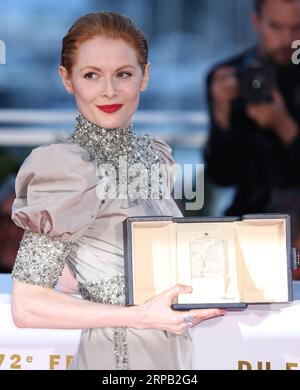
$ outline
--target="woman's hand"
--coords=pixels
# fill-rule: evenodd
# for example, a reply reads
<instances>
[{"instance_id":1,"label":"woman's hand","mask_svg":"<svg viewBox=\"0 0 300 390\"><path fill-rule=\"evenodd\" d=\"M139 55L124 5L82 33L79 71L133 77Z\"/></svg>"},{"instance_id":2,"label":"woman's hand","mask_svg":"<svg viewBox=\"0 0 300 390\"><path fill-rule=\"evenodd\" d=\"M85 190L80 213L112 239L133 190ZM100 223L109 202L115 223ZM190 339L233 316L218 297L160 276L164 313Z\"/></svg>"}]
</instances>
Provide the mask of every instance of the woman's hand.
<instances>
[{"instance_id":1,"label":"woman's hand","mask_svg":"<svg viewBox=\"0 0 300 390\"><path fill-rule=\"evenodd\" d=\"M141 305L136 307L139 314L137 318L136 328L141 329L154 328L172 332L179 335L183 333L188 329L204 320L214 317L224 315L227 311L218 309L194 309L187 311L176 311L171 309L171 305L176 297L180 294L192 293L192 287L178 284L168 290L152 298Z\"/></svg>"}]
</instances>

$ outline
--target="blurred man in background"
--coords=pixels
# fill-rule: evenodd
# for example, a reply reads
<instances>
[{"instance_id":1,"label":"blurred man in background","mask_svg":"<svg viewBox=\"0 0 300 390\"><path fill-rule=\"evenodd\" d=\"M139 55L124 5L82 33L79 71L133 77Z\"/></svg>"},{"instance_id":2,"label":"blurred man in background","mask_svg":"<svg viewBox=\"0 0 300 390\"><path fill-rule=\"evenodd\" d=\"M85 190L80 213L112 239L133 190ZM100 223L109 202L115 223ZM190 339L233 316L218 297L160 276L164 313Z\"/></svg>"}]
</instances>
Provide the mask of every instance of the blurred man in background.
<instances>
[{"instance_id":1,"label":"blurred man in background","mask_svg":"<svg viewBox=\"0 0 300 390\"><path fill-rule=\"evenodd\" d=\"M251 18L259 38L257 45L215 67L208 76L208 95L211 129L205 155L207 174L213 181L220 185L236 187L236 192L232 205L225 211L226 215L240 215L248 213L275 212L287 212L285 205L287 199L300 211L300 66L292 63L292 42L300 39L300 0L254 0L255 11Z\"/></svg>"},{"instance_id":2,"label":"blurred man in background","mask_svg":"<svg viewBox=\"0 0 300 390\"><path fill-rule=\"evenodd\" d=\"M257 47L253 48L213 69L208 78L208 98L210 110L211 130L209 141L205 153L208 173L215 182L221 185L236 186L237 192L233 203L225 214L238 215L249 213L263 212L268 209L276 190L300 187L300 138L299 134L300 118L300 67L291 63L292 52L291 46L293 41L300 38L300 0L257 0L253 22L260 38ZM267 83L272 84L268 91Z\"/></svg>"}]
</instances>

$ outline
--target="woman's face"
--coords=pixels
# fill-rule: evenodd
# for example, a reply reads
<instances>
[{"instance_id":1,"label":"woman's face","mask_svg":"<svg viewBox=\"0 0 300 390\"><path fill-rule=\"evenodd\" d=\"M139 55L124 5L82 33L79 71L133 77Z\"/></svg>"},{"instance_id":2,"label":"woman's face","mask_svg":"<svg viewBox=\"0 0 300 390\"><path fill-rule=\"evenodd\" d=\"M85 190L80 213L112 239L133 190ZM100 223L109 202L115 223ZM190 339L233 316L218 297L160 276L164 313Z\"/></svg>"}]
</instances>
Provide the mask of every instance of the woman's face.
<instances>
[{"instance_id":1,"label":"woman's face","mask_svg":"<svg viewBox=\"0 0 300 390\"><path fill-rule=\"evenodd\" d=\"M63 80L65 87L69 93L74 94L79 111L91 122L101 127L108 128L116 128L128 125L139 104L140 91L146 90L149 74L149 64L147 64L144 74L139 64L136 50L128 43L122 39L113 39L100 36L97 36L82 43L79 47L77 51L76 61L72 69L72 73L68 74L67 70L61 66L59 72Z\"/></svg>"}]
</instances>

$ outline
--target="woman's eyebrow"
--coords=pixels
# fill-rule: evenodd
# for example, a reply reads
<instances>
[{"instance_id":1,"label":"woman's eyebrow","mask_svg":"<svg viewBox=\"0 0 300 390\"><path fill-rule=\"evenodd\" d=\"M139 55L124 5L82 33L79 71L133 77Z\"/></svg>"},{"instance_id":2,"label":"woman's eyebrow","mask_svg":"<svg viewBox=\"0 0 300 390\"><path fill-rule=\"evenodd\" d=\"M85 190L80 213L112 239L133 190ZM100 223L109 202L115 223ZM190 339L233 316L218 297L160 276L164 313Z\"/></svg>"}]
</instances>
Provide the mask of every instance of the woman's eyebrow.
<instances>
[{"instance_id":1,"label":"woman's eyebrow","mask_svg":"<svg viewBox=\"0 0 300 390\"><path fill-rule=\"evenodd\" d=\"M101 69L95 66L86 66L82 68L81 67L80 72L84 70L90 68L88 69L93 69L99 71L101 71ZM128 68L129 67L133 69L134 69L136 68L132 65L128 64L129 65L123 65L115 70L115 72L116 72L124 68Z\"/></svg>"}]
</instances>

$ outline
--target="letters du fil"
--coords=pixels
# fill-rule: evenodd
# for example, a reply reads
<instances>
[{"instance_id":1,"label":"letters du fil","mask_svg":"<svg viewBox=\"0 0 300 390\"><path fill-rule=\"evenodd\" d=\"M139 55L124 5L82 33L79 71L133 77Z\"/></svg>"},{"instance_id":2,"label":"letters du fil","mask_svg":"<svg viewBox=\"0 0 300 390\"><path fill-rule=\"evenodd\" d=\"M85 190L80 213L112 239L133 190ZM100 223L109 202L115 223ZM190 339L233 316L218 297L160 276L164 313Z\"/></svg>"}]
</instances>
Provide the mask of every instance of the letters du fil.
<instances>
[{"instance_id":1,"label":"letters du fil","mask_svg":"<svg viewBox=\"0 0 300 390\"><path fill-rule=\"evenodd\" d=\"M272 370L272 365L270 361L260 361L254 362L244 361L240 360L242 361L238 361L238 370ZM300 369L300 363L290 362L286 362L281 369L284 370L295 370ZM273 368L276 369L277 371L277 368Z\"/></svg>"}]
</instances>

